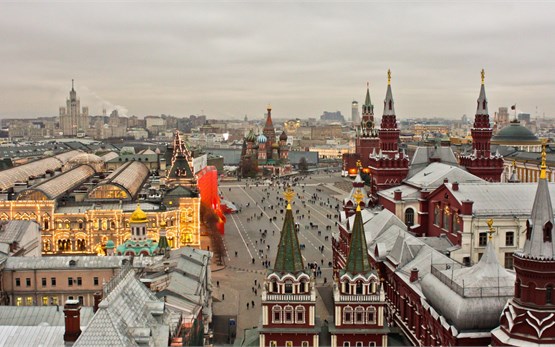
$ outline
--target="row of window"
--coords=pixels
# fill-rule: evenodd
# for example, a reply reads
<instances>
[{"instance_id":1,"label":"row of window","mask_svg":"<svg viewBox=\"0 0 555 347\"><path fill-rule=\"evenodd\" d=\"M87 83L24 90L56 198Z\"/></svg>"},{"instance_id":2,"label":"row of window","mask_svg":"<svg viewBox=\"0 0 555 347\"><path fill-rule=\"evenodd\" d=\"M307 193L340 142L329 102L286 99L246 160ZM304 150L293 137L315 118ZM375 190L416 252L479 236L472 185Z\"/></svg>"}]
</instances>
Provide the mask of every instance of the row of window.
<instances>
[{"instance_id":1,"label":"row of window","mask_svg":"<svg viewBox=\"0 0 555 347\"><path fill-rule=\"evenodd\" d=\"M376 324L376 308L372 307L365 308L361 306L356 307L353 311L353 307L347 306L343 309L343 324Z\"/></svg>"},{"instance_id":2,"label":"row of window","mask_svg":"<svg viewBox=\"0 0 555 347\"><path fill-rule=\"evenodd\" d=\"M301 283L294 285L291 281L287 280L284 284L279 283L275 280L272 280L270 288L270 293L283 293L287 294L300 293L309 293L309 281L301 281Z\"/></svg>"},{"instance_id":3,"label":"row of window","mask_svg":"<svg viewBox=\"0 0 555 347\"><path fill-rule=\"evenodd\" d=\"M449 232L457 232L461 231L461 219L457 211L452 212L448 205L447 205L442 209L439 203L436 203L434 209L434 225L443 229Z\"/></svg>"},{"instance_id":4,"label":"row of window","mask_svg":"<svg viewBox=\"0 0 555 347\"><path fill-rule=\"evenodd\" d=\"M74 284L78 286L81 286L83 282L82 277L72 278L73 277L68 277L68 286L73 286ZM51 276L50 281L52 287L55 287L57 283L57 279L56 277L52 277ZM21 287L21 278L15 278L15 286L17 287ZM41 281L42 287L46 287L47 285L47 278L42 277ZM99 278L94 276L93 281L93 285L98 287L99 283ZM26 287L31 287L31 278L25 278L25 281Z\"/></svg>"},{"instance_id":5,"label":"row of window","mask_svg":"<svg viewBox=\"0 0 555 347\"><path fill-rule=\"evenodd\" d=\"M505 246L514 246L514 242L515 240L514 236L514 232L510 231L505 233ZM488 236L489 232L480 232L479 235L479 247L483 247L487 246Z\"/></svg>"},{"instance_id":6,"label":"row of window","mask_svg":"<svg viewBox=\"0 0 555 347\"><path fill-rule=\"evenodd\" d=\"M35 306L35 304L33 296L28 296L26 297L16 297L16 298L15 302L16 306L23 306L25 302L25 306ZM59 305L59 298L56 296L48 297L50 296L42 296L42 306L46 306L50 305L54 306ZM84 297L82 296L78 296L78 300L82 306L84 302ZM74 299L73 295L68 297L69 301Z\"/></svg>"},{"instance_id":7,"label":"row of window","mask_svg":"<svg viewBox=\"0 0 555 347\"><path fill-rule=\"evenodd\" d=\"M299 323L305 323L305 310L304 306L298 306L293 309L292 305L288 305L282 308L282 306L276 305L272 307L272 323L282 323L286 324Z\"/></svg>"}]
</instances>

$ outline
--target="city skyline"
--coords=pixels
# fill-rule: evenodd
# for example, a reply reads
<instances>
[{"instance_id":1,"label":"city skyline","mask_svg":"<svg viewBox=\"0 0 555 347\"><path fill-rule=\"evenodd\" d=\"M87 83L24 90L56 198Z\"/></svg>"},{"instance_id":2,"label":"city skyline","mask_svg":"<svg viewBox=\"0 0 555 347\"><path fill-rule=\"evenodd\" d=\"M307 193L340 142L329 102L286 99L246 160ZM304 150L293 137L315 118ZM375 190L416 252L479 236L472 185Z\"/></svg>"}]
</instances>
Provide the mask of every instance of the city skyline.
<instances>
[{"instance_id":1,"label":"city skyline","mask_svg":"<svg viewBox=\"0 0 555 347\"><path fill-rule=\"evenodd\" d=\"M89 106L91 115L101 114L104 107L109 111L115 108L123 115L171 114L178 117L204 113L210 118L221 119L263 118L267 103L272 103L276 118L317 117L325 111L339 111L349 119L353 99L362 103L368 81L376 116L382 114L387 81L387 70L391 68L393 94L399 119L430 116L459 118L464 114L470 117L475 113L482 67L486 70L486 82L491 115L499 107L517 104L518 110L548 117L555 115L555 68L550 60L555 50L548 42L555 26L549 19L555 4L475 3L471 4L430 2L362 3L247 3L212 2L183 4L165 3L118 4L4 3L0 5L0 29L5 35L5 42L0 48L4 61L0 68L3 78L0 82L0 118L16 117L57 116L59 106L68 96L72 78L82 104Z\"/></svg>"}]
</instances>

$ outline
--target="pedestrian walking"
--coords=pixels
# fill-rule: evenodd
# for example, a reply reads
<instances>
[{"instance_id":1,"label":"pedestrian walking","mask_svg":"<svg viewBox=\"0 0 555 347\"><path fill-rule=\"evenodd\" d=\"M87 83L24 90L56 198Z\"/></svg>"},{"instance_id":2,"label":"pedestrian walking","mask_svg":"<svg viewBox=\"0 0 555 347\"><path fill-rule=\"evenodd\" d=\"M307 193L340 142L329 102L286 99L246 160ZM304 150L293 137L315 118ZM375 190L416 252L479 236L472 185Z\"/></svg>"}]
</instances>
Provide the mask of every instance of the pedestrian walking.
<instances>
[{"instance_id":1,"label":"pedestrian walking","mask_svg":"<svg viewBox=\"0 0 555 347\"><path fill-rule=\"evenodd\" d=\"M235 251L235 257L238 257L238 253L239 252Z\"/></svg>"},{"instance_id":2,"label":"pedestrian walking","mask_svg":"<svg viewBox=\"0 0 555 347\"><path fill-rule=\"evenodd\" d=\"M251 301L252 305L253 309L255 305L254 301Z\"/></svg>"},{"instance_id":3,"label":"pedestrian walking","mask_svg":"<svg viewBox=\"0 0 555 347\"><path fill-rule=\"evenodd\" d=\"M247 311L249 308L249 303L247 303L246 305L247 307Z\"/></svg>"},{"instance_id":4,"label":"pedestrian walking","mask_svg":"<svg viewBox=\"0 0 555 347\"><path fill-rule=\"evenodd\" d=\"M216 282L217 284L218 289L220 285L219 286L219 281Z\"/></svg>"},{"instance_id":5,"label":"pedestrian walking","mask_svg":"<svg viewBox=\"0 0 555 347\"><path fill-rule=\"evenodd\" d=\"M222 300L223 302L225 298L225 294L223 293L222 293Z\"/></svg>"}]
</instances>

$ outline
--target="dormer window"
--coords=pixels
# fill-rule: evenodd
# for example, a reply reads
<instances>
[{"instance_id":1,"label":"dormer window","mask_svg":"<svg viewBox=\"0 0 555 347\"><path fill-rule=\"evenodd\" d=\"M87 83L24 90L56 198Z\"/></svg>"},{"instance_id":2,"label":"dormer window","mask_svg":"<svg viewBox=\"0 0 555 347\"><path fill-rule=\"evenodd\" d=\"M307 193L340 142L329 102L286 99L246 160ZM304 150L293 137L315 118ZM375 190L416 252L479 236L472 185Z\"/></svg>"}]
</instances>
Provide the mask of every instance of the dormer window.
<instances>
[{"instance_id":1,"label":"dormer window","mask_svg":"<svg viewBox=\"0 0 555 347\"><path fill-rule=\"evenodd\" d=\"M357 280L356 287L356 294L363 294L363 287L362 282L358 281Z\"/></svg>"},{"instance_id":2,"label":"dormer window","mask_svg":"<svg viewBox=\"0 0 555 347\"><path fill-rule=\"evenodd\" d=\"M276 293L278 293L279 292L278 285L276 281L277 280L273 280L271 283L271 292Z\"/></svg>"},{"instance_id":3,"label":"dormer window","mask_svg":"<svg viewBox=\"0 0 555 347\"><path fill-rule=\"evenodd\" d=\"M531 234L533 226L533 224L531 220L529 218L526 223L526 239L529 240L531 239Z\"/></svg>"},{"instance_id":4,"label":"dormer window","mask_svg":"<svg viewBox=\"0 0 555 347\"><path fill-rule=\"evenodd\" d=\"M552 230L553 226L551 222L549 221L546 223L545 224L543 230L543 241L546 242L552 242Z\"/></svg>"}]
</instances>

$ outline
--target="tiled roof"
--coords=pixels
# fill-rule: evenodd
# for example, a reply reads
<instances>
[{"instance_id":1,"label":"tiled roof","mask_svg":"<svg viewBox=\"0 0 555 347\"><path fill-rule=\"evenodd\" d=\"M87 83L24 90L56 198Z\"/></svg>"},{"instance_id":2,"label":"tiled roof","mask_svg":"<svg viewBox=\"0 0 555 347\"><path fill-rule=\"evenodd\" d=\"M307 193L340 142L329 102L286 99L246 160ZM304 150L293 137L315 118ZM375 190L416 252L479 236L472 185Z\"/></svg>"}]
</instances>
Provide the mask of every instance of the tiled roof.
<instances>
[{"instance_id":1,"label":"tiled roof","mask_svg":"<svg viewBox=\"0 0 555 347\"><path fill-rule=\"evenodd\" d=\"M156 298L135 276L134 270L130 269L128 271L116 276L110 284L111 289L99 305L98 310L88 326L82 333L74 345L75 347L84 346L135 346L139 345L160 346L167 346L170 338L170 331L175 331L176 327L168 324L169 321L176 322L171 316L177 315L165 309L164 302Z\"/></svg>"}]
</instances>

